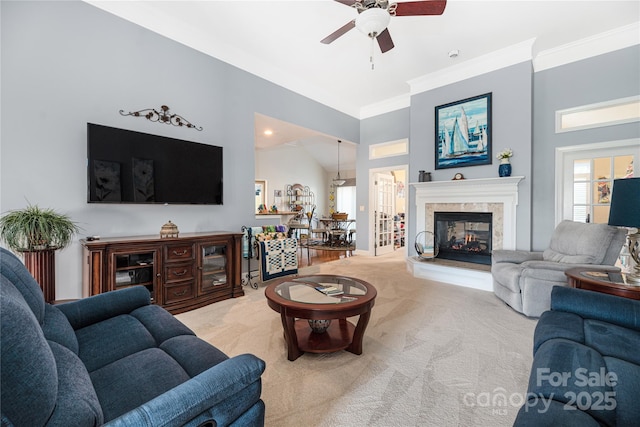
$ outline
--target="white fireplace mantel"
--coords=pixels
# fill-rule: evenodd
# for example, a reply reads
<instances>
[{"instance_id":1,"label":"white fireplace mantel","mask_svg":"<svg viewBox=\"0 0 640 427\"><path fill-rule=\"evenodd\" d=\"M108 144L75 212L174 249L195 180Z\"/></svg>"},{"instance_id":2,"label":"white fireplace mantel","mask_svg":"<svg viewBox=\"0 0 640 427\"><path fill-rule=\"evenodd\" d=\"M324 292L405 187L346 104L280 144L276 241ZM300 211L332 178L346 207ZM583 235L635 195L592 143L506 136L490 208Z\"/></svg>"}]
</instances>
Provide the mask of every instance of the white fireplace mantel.
<instances>
[{"instance_id":1,"label":"white fireplace mantel","mask_svg":"<svg viewBox=\"0 0 640 427\"><path fill-rule=\"evenodd\" d=\"M410 183L416 190L415 203L416 233L433 227L433 215L434 209L444 207L450 208L450 204L456 204L459 211L494 212L493 235L494 249L516 249L516 213L518 202L518 186L523 176L509 177L472 179ZM488 291L492 290L491 273L469 269L444 266L432 263L424 263L410 257L408 261L408 269L413 272L414 276Z\"/></svg>"},{"instance_id":2,"label":"white fireplace mantel","mask_svg":"<svg viewBox=\"0 0 640 427\"><path fill-rule=\"evenodd\" d=\"M416 190L415 204L416 208L416 228L417 232L425 229L426 221L426 205L440 203L498 203L503 205L503 238L502 249L516 249L516 212L518 201L518 184L525 177L521 176L510 177L471 179L410 183Z\"/></svg>"}]
</instances>

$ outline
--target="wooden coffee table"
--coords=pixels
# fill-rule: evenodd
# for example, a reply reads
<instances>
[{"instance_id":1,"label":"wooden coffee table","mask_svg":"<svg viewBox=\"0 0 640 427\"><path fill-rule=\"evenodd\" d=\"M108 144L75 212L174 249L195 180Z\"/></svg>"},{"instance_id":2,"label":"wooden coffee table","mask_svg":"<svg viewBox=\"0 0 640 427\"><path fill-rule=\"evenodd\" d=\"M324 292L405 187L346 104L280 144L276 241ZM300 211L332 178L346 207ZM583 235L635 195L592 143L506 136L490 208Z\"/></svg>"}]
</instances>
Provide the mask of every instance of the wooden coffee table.
<instances>
[{"instance_id":1,"label":"wooden coffee table","mask_svg":"<svg viewBox=\"0 0 640 427\"><path fill-rule=\"evenodd\" d=\"M573 268L566 271L565 273L569 280L569 285L572 287L610 294L633 299L640 300L640 286L628 284L625 283L625 276L623 273L615 274L616 272L611 272L586 268Z\"/></svg>"},{"instance_id":2,"label":"wooden coffee table","mask_svg":"<svg viewBox=\"0 0 640 427\"><path fill-rule=\"evenodd\" d=\"M370 317L377 293L376 289L370 284L360 279L333 275L311 275L277 279L264 290L270 308L280 313L288 354L288 360L294 361L305 352L318 353L325 353L345 350L358 355L362 354L363 336ZM323 285L332 286L341 290L344 294L333 296L327 296L315 288ZM359 316L356 326L346 318ZM310 326L314 322L315 332ZM323 325L327 330L322 330Z\"/></svg>"}]
</instances>

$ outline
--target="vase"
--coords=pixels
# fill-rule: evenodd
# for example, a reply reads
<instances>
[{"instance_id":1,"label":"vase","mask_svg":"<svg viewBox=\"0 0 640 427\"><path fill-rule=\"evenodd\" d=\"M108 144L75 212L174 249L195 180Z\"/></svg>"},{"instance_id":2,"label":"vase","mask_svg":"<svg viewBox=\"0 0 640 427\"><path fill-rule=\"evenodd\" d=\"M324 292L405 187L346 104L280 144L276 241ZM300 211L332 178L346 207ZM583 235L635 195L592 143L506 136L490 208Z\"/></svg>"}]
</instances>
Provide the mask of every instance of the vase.
<instances>
[{"instance_id":1,"label":"vase","mask_svg":"<svg viewBox=\"0 0 640 427\"><path fill-rule=\"evenodd\" d=\"M499 165L498 172L500 177L507 177L511 176L512 168L512 167L510 163L509 158L505 158L501 159L501 164Z\"/></svg>"},{"instance_id":2,"label":"vase","mask_svg":"<svg viewBox=\"0 0 640 427\"><path fill-rule=\"evenodd\" d=\"M326 331L329 327L331 323L331 320L314 320L308 319L308 322L311 328L314 333L318 333L320 334L326 332Z\"/></svg>"},{"instance_id":3,"label":"vase","mask_svg":"<svg viewBox=\"0 0 640 427\"><path fill-rule=\"evenodd\" d=\"M421 170L419 172L419 182L427 182L431 181L431 174L432 173Z\"/></svg>"}]
</instances>

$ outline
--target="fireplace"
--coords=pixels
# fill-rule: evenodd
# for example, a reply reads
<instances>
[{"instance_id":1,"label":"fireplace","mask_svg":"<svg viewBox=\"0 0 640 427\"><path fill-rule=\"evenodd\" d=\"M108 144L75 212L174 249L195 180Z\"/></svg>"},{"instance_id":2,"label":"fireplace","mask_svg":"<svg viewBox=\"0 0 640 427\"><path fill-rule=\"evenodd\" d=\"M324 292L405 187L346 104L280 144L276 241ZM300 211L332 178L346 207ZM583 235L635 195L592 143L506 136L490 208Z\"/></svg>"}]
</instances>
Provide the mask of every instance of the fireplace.
<instances>
[{"instance_id":1,"label":"fireplace","mask_svg":"<svg viewBox=\"0 0 640 427\"><path fill-rule=\"evenodd\" d=\"M434 213L439 212L486 213L492 214L491 225L491 250L508 249L516 249L516 213L518 202L518 184L525 177L519 176L506 177L422 182L409 184L415 188L415 229L417 234L420 230L430 231L435 230ZM416 257L408 257L407 268L416 277L489 291L492 291L492 279L489 265L473 263L473 268L462 267L451 261L441 262L426 262Z\"/></svg>"},{"instance_id":2,"label":"fireplace","mask_svg":"<svg viewBox=\"0 0 640 427\"><path fill-rule=\"evenodd\" d=\"M434 212L434 233L439 250L438 258L490 265L491 261L492 239L492 213L466 212Z\"/></svg>"}]
</instances>

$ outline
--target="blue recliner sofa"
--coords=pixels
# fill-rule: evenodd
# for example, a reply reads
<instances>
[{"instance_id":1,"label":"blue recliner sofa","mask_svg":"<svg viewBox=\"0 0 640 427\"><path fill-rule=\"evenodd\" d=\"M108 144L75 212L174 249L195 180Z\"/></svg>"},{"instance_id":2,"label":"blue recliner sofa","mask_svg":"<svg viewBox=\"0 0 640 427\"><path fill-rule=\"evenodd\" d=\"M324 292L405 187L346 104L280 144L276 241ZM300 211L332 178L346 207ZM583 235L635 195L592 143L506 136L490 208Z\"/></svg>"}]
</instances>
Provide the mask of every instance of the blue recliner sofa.
<instances>
[{"instance_id":1,"label":"blue recliner sofa","mask_svg":"<svg viewBox=\"0 0 640 427\"><path fill-rule=\"evenodd\" d=\"M514 427L530 427L561 426L565 427L614 426L624 427L640 426L640 317L640 301L584 290L557 286L552 289L551 310L544 312L540 318L534 334L534 356L525 403L520 409Z\"/></svg>"},{"instance_id":2,"label":"blue recliner sofa","mask_svg":"<svg viewBox=\"0 0 640 427\"><path fill-rule=\"evenodd\" d=\"M266 364L254 355L246 354L230 358L212 345L196 337L194 333L161 307L151 304L149 292L143 287L133 287L59 305L46 304L39 286L18 258L0 247L1 383L1 422L2 426L176 426L264 426L264 404L261 398L261 377Z\"/></svg>"}]
</instances>

